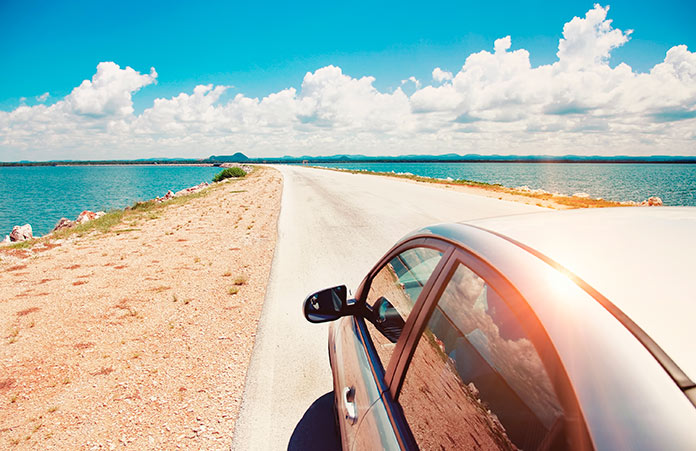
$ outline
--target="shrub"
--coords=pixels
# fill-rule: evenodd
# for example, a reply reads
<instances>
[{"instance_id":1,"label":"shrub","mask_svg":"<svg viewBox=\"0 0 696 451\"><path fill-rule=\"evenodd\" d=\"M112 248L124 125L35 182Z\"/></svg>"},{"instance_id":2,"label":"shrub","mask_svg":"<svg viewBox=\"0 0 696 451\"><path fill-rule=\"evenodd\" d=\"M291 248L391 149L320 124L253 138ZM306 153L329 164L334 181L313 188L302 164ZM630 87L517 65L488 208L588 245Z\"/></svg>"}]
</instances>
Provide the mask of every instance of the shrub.
<instances>
[{"instance_id":1,"label":"shrub","mask_svg":"<svg viewBox=\"0 0 696 451\"><path fill-rule=\"evenodd\" d=\"M246 176L247 174L242 168L238 167L230 167L232 168L227 168L222 171L214 176L213 182L218 182L224 179L229 178L237 178Z\"/></svg>"}]
</instances>

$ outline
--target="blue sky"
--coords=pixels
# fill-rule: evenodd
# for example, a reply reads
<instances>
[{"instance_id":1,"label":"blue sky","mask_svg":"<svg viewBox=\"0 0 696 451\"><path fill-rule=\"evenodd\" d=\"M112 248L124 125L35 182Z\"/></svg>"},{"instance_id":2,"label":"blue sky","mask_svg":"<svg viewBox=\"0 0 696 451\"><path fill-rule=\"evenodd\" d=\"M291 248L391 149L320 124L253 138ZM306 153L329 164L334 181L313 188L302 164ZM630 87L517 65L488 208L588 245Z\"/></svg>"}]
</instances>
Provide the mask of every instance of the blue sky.
<instances>
[{"instance_id":1,"label":"blue sky","mask_svg":"<svg viewBox=\"0 0 696 451\"><path fill-rule=\"evenodd\" d=\"M593 2L581 1L551 2L438 2L433 4L396 2L354 2L342 4L327 2L240 4L233 2L161 2L13 1L1 0L0 5L0 111L13 112L18 106L42 103L36 97L48 92L46 106L66 98L77 85L93 76L98 63L112 61L124 69L127 65L143 75L156 68L157 80L132 91L132 103L135 116L152 106L155 98L173 98L182 93L192 93L195 86L209 84L229 87L215 99L218 104L224 104L240 93L249 98L262 98L290 87L300 90L306 73L331 65L341 68L343 74L352 78L375 77L371 85L380 92L391 93L401 86L408 96L417 88L401 82L413 76L420 81L430 80L434 67L456 75L469 55L485 50L492 52L495 39L511 36L509 51L527 49L532 67L556 63L559 41L563 36L563 25L593 8ZM608 64L613 68L622 62L642 74L664 60L666 52L674 46L685 45L690 53L696 49L696 2L671 0L658 2L616 0L609 3L608 19L614 29L633 30L627 42L612 48ZM691 115L690 104L678 111L663 114Z\"/></svg>"},{"instance_id":2,"label":"blue sky","mask_svg":"<svg viewBox=\"0 0 696 451\"><path fill-rule=\"evenodd\" d=\"M21 97L33 97L48 91L54 99L67 95L79 81L90 78L98 62L111 61L145 72L154 66L159 73L158 84L146 87L135 98L137 112L151 103L153 98L172 95L203 83L226 84L249 96L261 96L300 83L305 73L333 63L352 76L373 75L378 89L396 88L408 76L425 77L435 67L457 72L468 54L488 48L494 39L511 34L514 48L529 49L532 66L554 62L562 24L592 7L592 1L437 2L428 7L422 2L299 2L181 2L7 1L0 2L0 60L4 69L0 73L0 110L14 110ZM612 1L610 13L614 27L634 30L631 41L613 53L612 60L624 62L643 72L662 60L669 47L685 43L691 51L696 49L696 1Z\"/></svg>"}]
</instances>

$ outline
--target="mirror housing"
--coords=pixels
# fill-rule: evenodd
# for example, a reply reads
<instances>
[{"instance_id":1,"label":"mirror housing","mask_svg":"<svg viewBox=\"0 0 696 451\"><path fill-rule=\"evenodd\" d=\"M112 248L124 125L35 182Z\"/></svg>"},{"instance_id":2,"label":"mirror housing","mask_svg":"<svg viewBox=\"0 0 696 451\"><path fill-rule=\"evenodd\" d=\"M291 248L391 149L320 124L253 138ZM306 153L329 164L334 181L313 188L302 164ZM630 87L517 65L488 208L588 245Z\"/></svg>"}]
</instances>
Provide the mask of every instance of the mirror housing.
<instances>
[{"instance_id":1,"label":"mirror housing","mask_svg":"<svg viewBox=\"0 0 696 451\"><path fill-rule=\"evenodd\" d=\"M347 289L345 285L335 287L326 289L313 293L305 299L303 307L304 316L309 322L318 323L332 321L343 316L348 316L355 313L354 304L349 304L347 297Z\"/></svg>"}]
</instances>

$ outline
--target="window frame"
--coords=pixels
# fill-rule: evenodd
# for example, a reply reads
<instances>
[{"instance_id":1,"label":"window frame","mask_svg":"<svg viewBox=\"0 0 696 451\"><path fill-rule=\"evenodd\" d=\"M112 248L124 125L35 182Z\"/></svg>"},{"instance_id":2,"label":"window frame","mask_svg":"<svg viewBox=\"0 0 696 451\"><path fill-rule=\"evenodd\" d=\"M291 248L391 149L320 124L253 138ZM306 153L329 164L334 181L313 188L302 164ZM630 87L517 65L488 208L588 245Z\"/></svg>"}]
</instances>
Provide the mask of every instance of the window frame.
<instances>
[{"instance_id":1,"label":"window frame","mask_svg":"<svg viewBox=\"0 0 696 451\"><path fill-rule=\"evenodd\" d=\"M396 363L393 355L390 361L391 379L387 385L390 397L401 419L397 422L407 426L409 438L415 442L406 418L399 403L399 396L407 371L423 332L435 308L458 266L462 264L482 278L491 288L495 290L517 318L538 353L566 416L567 432L574 447L581 449L594 449L587 427L569 378L549 336L532 308L516 287L491 264L482 257L458 243L450 242L453 247L447 256L447 262L444 255L437 275L433 274L428 282L429 288L428 293L422 292L423 299L419 296L419 310L414 309L409 317L408 325L399 341L403 341ZM450 240L440 240L446 243Z\"/></svg>"},{"instance_id":2,"label":"window frame","mask_svg":"<svg viewBox=\"0 0 696 451\"><path fill-rule=\"evenodd\" d=\"M442 252L442 257L432 272L417 299L405 323L404 328L391 356L389 362L383 362L379 359L375 345L366 326L364 318L355 317L356 327L361 333L365 347L366 354L370 357L373 376L378 383L381 375L385 387L389 392L396 370L396 365L400 360L407 339L414 324L411 319L419 316L424 304L424 300L432 289L455 249L452 243L430 236L416 236L398 244L389 250L371 270L363 280L356 293L356 302L365 306L372 280L387 263L400 254L410 249L424 247L433 249ZM386 369L384 363L388 364Z\"/></svg>"}]
</instances>

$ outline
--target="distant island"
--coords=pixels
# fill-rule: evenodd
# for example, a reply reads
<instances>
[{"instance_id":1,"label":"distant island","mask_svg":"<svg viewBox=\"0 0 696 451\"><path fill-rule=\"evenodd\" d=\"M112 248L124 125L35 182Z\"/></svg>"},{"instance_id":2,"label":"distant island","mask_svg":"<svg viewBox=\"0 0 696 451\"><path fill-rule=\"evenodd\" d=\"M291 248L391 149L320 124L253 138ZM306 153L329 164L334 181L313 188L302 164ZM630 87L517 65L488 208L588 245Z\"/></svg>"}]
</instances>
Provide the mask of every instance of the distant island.
<instances>
[{"instance_id":1,"label":"distant island","mask_svg":"<svg viewBox=\"0 0 696 451\"><path fill-rule=\"evenodd\" d=\"M538 155L523 156L517 155L486 155L470 154L462 155L456 154L428 155L380 156L350 155L345 154L326 156L301 156L265 157L250 158L240 152L231 155L213 155L204 159L162 158L139 159L133 160L71 160L0 162L0 166L52 166L75 165L141 165L145 164L160 165L202 164L207 165L219 165L224 163L271 164L318 164L343 163L465 163L589 163L678 164L696 164L696 156L666 156L662 155L650 156L590 156L568 155L560 156Z\"/></svg>"}]
</instances>

